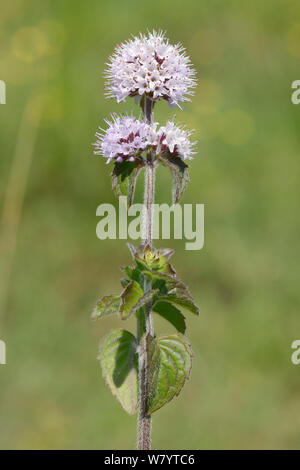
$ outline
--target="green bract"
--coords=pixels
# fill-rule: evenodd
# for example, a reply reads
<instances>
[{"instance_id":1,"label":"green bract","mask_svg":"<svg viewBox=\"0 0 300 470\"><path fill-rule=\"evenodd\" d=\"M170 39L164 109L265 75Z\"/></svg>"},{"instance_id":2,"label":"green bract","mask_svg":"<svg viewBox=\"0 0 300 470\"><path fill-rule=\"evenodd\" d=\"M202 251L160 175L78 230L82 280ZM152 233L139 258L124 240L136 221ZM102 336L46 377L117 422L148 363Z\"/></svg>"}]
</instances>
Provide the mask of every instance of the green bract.
<instances>
[{"instance_id":1,"label":"green bract","mask_svg":"<svg viewBox=\"0 0 300 470\"><path fill-rule=\"evenodd\" d=\"M128 207L132 205L134 197L136 182L140 172L145 166L145 161L140 156L133 162L128 161L120 162L115 162L113 170L111 174L112 180L112 188L117 197L122 196L127 196ZM187 185L190 180L188 169L188 165L184 162L182 158L170 154L160 158L155 159L154 164L156 167L160 164L169 169L172 175L173 184L172 187L172 200L173 204L179 203L182 198Z\"/></svg>"}]
</instances>

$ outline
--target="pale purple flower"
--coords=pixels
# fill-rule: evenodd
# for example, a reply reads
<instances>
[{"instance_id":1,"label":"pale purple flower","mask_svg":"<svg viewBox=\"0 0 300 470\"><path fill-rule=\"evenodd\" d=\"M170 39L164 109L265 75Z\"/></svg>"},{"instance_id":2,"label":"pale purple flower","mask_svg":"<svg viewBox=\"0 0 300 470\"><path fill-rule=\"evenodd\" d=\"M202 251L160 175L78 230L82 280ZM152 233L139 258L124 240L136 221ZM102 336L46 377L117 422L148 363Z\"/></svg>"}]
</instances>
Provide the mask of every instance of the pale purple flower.
<instances>
[{"instance_id":1,"label":"pale purple flower","mask_svg":"<svg viewBox=\"0 0 300 470\"><path fill-rule=\"evenodd\" d=\"M191 130L190 132L181 127L175 125L173 121L168 121L165 127L160 127L157 133L157 144L156 153L167 157L169 155L176 156L180 157L184 159L192 159L195 152L194 150L195 142L191 142L190 137L192 134Z\"/></svg>"},{"instance_id":2,"label":"pale purple flower","mask_svg":"<svg viewBox=\"0 0 300 470\"><path fill-rule=\"evenodd\" d=\"M164 157L173 156L177 156L184 159L191 159L194 154L194 147L195 143L190 141L190 137L192 133L179 126L176 126L173 121L168 121L166 125L157 129L158 123L149 124L143 121L138 120L133 116L122 116L112 115L112 121L105 121L108 126L107 130L99 129L102 132L96 132L97 141L92 145L95 147L94 154L99 154L106 158L108 163L112 160L119 162L128 161L132 162L143 157L142 152L152 151L156 157L160 156Z\"/></svg>"},{"instance_id":3,"label":"pale purple flower","mask_svg":"<svg viewBox=\"0 0 300 470\"><path fill-rule=\"evenodd\" d=\"M180 102L191 101L187 96L192 94L192 88L196 85L195 72L191 66L190 59L185 53L184 48L179 44L175 45L171 45L162 32L158 33L154 31L146 36L142 34L118 46L110 59L106 73L107 80L106 87L108 91L106 96L116 98L117 102L123 101L129 96L140 97L145 94L153 100L166 99L172 107Z\"/></svg>"},{"instance_id":4,"label":"pale purple flower","mask_svg":"<svg viewBox=\"0 0 300 470\"><path fill-rule=\"evenodd\" d=\"M107 163L114 159L118 162L122 162L127 160L131 162L140 157L142 152L150 145L155 145L157 140L156 129L156 124L150 125L144 122L138 120L132 116L128 116L120 117L116 115L112 115L112 121L105 121L108 125L108 130L99 129L101 132L96 133L97 140L94 144L94 154L101 154L107 159Z\"/></svg>"}]
</instances>

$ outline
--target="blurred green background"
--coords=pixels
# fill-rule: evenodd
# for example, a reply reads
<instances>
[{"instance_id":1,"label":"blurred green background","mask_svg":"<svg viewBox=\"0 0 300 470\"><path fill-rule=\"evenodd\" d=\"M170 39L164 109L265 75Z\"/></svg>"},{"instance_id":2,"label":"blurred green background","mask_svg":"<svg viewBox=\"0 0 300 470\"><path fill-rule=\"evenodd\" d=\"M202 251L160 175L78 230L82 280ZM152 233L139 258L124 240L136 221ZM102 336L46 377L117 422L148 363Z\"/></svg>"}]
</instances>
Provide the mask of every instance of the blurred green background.
<instances>
[{"instance_id":1,"label":"blurred green background","mask_svg":"<svg viewBox=\"0 0 300 470\"><path fill-rule=\"evenodd\" d=\"M111 292L119 292L120 266L129 262L129 253L124 241L96 239L96 207L103 202L117 202L110 188L110 167L99 157L93 157L91 147L96 129L112 111L120 112L134 108L132 99L121 105L104 98L103 68L116 44L146 29L164 29L172 42L182 41L195 65L199 82L193 102L176 111L177 119L195 130L199 153L191 163L191 182L184 196L183 203L205 203L205 247L200 251L185 251L183 241L158 242L176 249L174 263L180 276L187 282L201 309L201 317L189 316L187 334L191 340L195 355L192 377L180 397L153 416L153 449L300 448L300 367L291 364L291 342L300 338L299 313L299 252L300 106L291 104L291 83L300 77L300 4L294 0L215 1L177 0L128 1L13 0L1 3L0 28L0 77L7 85L7 104L0 106L1 131L0 186L1 247L0 270L0 338L7 343L7 366L0 366L0 448L34 449L123 449L135 447L136 418L127 416L105 386L96 358L99 339L113 327L121 327L117 318L90 323L89 314L97 298ZM162 169L157 180L157 200L169 202L171 179ZM164 102L156 107L155 117L162 123L173 114ZM157 331L169 332L172 327L157 319ZM134 320L128 320L127 328L134 332Z\"/></svg>"}]
</instances>

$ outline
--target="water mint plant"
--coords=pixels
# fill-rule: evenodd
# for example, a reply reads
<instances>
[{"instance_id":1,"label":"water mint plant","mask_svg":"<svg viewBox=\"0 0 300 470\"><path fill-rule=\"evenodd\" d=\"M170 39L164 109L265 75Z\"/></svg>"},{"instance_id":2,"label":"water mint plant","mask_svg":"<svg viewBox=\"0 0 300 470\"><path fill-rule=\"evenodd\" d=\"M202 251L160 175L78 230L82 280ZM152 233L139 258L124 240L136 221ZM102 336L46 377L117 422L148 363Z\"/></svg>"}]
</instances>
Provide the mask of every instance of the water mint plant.
<instances>
[{"instance_id":1,"label":"water mint plant","mask_svg":"<svg viewBox=\"0 0 300 470\"><path fill-rule=\"evenodd\" d=\"M141 108L141 116L138 120L132 115L119 116L113 115L106 122L106 129L98 129L93 153L102 155L108 163L113 163L112 186L117 196L127 196L128 204L133 203L136 180L143 168L145 176L143 239L139 247L128 244L132 260L131 264L121 268L123 275L120 281L122 288L120 293L102 297L97 303L92 313L92 318L97 320L116 313L124 323L130 317L136 317L136 333L121 329L111 331L100 341L99 356L103 377L115 397L129 414L138 413L138 449L150 450L151 444L151 415L179 395L185 382L190 376L193 355L190 343L185 336L186 320L182 310L198 315L199 311L186 285L179 279L170 259L174 251L167 248L155 248L152 242L155 183L155 172L160 164L169 168L172 174L172 199L174 204L180 201L189 180L188 167L185 161L191 159L194 154L194 144L190 139L191 133L171 120L163 126L154 121L154 107L159 100L164 99L172 106L188 100L195 83L195 73L181 45L172 46L162 33L153 32L128 41L118 47L108 63L107 84L108 96L113 97L119 102L131 96ZM175 332L159 337L155 335L154 321L157 314L170 323Z\"/></svg>"}]
</instances>

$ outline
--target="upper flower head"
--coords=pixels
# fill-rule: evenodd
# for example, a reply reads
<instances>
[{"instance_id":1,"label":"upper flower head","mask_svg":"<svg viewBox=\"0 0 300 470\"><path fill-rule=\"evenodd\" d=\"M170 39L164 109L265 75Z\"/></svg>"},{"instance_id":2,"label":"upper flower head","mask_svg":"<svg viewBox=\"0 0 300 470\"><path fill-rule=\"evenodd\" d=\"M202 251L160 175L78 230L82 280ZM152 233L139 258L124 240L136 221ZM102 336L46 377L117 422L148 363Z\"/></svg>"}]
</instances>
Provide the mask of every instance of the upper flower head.
<instances>
[{"instance_id":1,"label":"upper flower head","mask_svg":"<svg viewBox=\"0 0 300 470\"><path fill-rule=\"evenodd\" d=\"M166 99L170 105L178 105L179 102L190 100L186 95L192 94L191 90L196 84L194 76L196 72L192 69L189 57L185 54L184 49L180 44L174 45L170 45L168 39L165 38L163 33L158 33L154 32L147 35L149 36L141 35L118 46L111 57L106 71L108 96L116 98L117 102L124 101L127 96L140 96L145 94L154 100L162 99Z\"/></svg>"},{"instance_id":2,"label":"upper flower head","mask_svg":"<svg viewBox=\"0 0 300 470\"><path fill-rule=\"evenodd\" d=\"M157 154L161 153L163 156L168 155L176 156L180 157L184 159L192 159L192 155L196 154L193 149L194 149L195 142L191 142L190 137L192 133L191 131L188 131L181 127L175 125L173 121L168 121L165 127L160 127L157 133Z\"/></svg>"},{"instance_id":3,"label":"upper flower head","mask_svg":"<svg viewBox=\"0 0 300 470\"><path fill-rule=\"evenodd\" d=\"M141 152L155 141L156 142L155 125L150 125L144 122L138 120L131 116L119 117L113 114L112 121L106 121L108 128L106 131L99 129L103 132L96 132L97 141L93 144L95 147L94 154L102 154L107 160L108 164L113 158L118 162L122 162L126 160L133 162L135 158L140 156Z\"/></svg>"}]
</instances>

